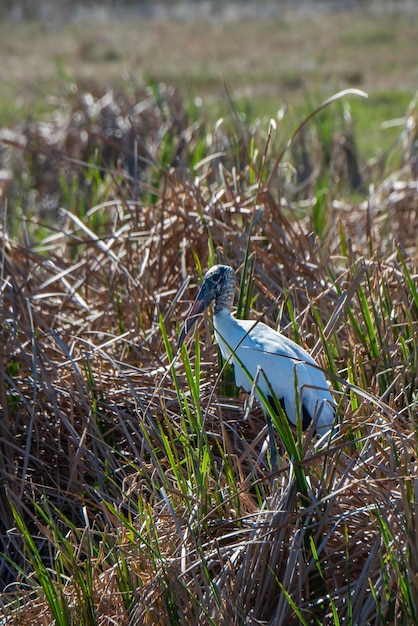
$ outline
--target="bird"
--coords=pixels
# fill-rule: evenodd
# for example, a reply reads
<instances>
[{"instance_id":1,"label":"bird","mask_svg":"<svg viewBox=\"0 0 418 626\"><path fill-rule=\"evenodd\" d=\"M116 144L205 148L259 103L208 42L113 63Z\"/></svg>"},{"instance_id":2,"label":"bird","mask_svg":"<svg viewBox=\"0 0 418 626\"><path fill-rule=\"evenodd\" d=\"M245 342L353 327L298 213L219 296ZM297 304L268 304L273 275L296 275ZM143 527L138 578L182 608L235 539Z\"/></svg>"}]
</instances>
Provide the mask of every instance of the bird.
<instances>
[{"instance_id":1,"label":"bird","mask_svg":"<svg viewBox=\"0 0 418 626\"><path fill-rule=\"evenodd\" d=\"M236 319L232 313L235 295L236 277L234 269L227 265L215 265L208 270L195 300L185 320L178 342L179 349L199 317L214 301L213 320L214 334L223 358L233 364L236 384L250 394L255 389L255 395L262 405L266 415L270 442L272 446L273 429L263 401L263 396L269 403L274 412L278 414L277 399L290 424L296 426L299 420L303 431L312 425L319 436L330 436L335 425L335 403L323 371L305 349L273 328L260 321ZM271 448L271 459L275 454Z\"/></svg>"}]
</instances>

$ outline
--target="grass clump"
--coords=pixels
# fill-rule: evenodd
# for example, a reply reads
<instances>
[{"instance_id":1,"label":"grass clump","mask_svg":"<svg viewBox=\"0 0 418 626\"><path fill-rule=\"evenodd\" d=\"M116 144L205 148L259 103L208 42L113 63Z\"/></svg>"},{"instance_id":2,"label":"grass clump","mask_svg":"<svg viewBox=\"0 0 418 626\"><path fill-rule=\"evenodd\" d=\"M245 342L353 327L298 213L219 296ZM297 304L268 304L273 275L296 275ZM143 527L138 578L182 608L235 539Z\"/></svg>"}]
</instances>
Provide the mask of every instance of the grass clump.
<instances>
[{"instance_id":1,"label":"grass clump","mask_svg":"<svg viewBox=\"0 0 418 626\"><path fill-rule=\"evenodd\" d=\"M296 183L293 143L278 142L274 123L267 131L250 129L231 116L231 126L206 126L184 115L178 96L155 85L136 102L103 96L107 101L79 95L65 107L66 129L58 142L35 126L22 132L23 145L9 140L10 158L18 160L21 177L14 177L2 232L0 395L2 413L0 445L1 611L12 624L215 624L414 623L417 610L416 571L417 340L418 300L414 165L405 150L403 167L356 196L345 194L339 180L314 172L304 187ZM318 446L311 433L293 433L296 442L277 439L279 469L273 477L263 448L267 427L261 410L220 380L209 320L201 324L189 348L175 352L179 326L198 287L194 279L212 262L228 262L240 275L239 310L245 316L264 313L266 321L309 348L329 374L342 420L340 435L326 448ZM126 143L103 133L110 118L118 130L134 111L142 112L126 130ZM50 183L58 198L53 220L45 216L43 201ZM19 221L19 206L29 190L35 190L33 209L26 222ZM306 148L321 152L323 146L306 123ZM85 114L82 129L74 126L91 107L97 112L93 123ZM111 162L104 157L110 142L114 153ZM317 199L322 192L327 200L318 208Z\"/></svg>"}]
</instances>

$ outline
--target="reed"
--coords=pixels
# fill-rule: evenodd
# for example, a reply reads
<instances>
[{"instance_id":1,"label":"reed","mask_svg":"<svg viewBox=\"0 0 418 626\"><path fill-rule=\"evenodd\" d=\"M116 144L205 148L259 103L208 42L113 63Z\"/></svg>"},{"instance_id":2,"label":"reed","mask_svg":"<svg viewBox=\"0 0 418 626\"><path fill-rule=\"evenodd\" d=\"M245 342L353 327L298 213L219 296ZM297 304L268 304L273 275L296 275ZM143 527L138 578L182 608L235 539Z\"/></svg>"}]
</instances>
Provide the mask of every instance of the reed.
<instances>
[{"instance_id":1,"label":"reed","mask_svg":"<svg viewBox=\"0 0 418 626\"><path fill-rule=\"evenodd\" d=\"M89 158L72 162L60 144L50 166L66 161L66 182L52 177L65 209L51 219L38 207L22 222L14 205L2 227L0 398L2 408L0 471L1 612L11 624L245 624L345 624L418 623L416 513L418 303L416 230L416 188L411 183L411 164L405 152L405 165L356 200L342 201L340 185L319 176L310 189L328 198L321 208L296 191L296 180L279 176L284 167L293 170L290 136L286 138L278 167L274 126L252 135L249 150L236 125L232 139L217 128L218 145L213 145L214 127L186 134L182 165L172 159L178 151L177 95L159 100L155 91L150 116L165 107L164 133L160 146L150 140L142 174ZM203 321L188 346L176 351L178 333L205 267L226 260L240 275L239 314L247 316L264 314L265 321L311 350L330 378L342 424L339 436L328 446L319 446L311 433L296 432L273 414L280 465L273 482L265 442L265 419L260 407L222 381L209 318ZM39 182L30 151L19 153L20 165ZM138 147L142 138L133 125L131 138ZM39 136L38 154L51 154ZM257 168L255 153L264 155ZM199 153L200 163L187 160Z\"/></svg>"}]
</instances>

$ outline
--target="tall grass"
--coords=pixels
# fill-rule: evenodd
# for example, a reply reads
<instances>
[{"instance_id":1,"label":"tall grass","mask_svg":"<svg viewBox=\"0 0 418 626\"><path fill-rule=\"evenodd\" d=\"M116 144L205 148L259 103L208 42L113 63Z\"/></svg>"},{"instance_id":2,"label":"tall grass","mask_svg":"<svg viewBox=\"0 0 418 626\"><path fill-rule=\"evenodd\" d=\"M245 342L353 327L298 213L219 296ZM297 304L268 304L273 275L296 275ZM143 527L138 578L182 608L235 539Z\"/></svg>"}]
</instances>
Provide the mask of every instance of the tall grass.
<instances>
[{"instance_id":1,"label":"tall grass","mask_svg":"<svg viewBox=\"0 0 418 626\"><path fill-rule=\"evenodd\" d=\"M2 246L0 399L2 407L0 473L2 614L12 623L29 624L345 624L417 623L416 567L417 345L418 302L415 214L405 214L405 203L417 202L408 164L357 202L342 202L338 180L327 186L326 228L315 228L315 203L305 201L320 188L321 173L312 179L302 196L295 180L281 177L280 170L293 167L291 146L284 142L278 162L273 127L241 140L238 126L214 147L212 129L182 124L187 142L175 150L179 119L177 96L164 93L163 104L154 92L148 120L164 119L164 134L152 133L146 167L138 174L95 161L94 174L91 157L65 169L59 187L65 209L52 225L38 206L25 229L4 220ZM179 329L204 268L217 261L234 265L240 278L238 312L243 317L264 315L265 321L310 349L330 378L341 420L341 432L329 446L319 445L311 433L294 432L274 414L278 467L273 477L265 449L266 425L262 409L222 381L209 318L204 319L188 345L176 352ZM185 164L193 151L206 156L189 171ZM56 152L51 171L67 156L62 144ZM17 154L21 167L32 167L27 155ZM132 143L144 141L134 125ZM173 161L172 154L183 154L185 162ZM82 186L87 171L89 190Z\"/></svg>"}]
</instances>

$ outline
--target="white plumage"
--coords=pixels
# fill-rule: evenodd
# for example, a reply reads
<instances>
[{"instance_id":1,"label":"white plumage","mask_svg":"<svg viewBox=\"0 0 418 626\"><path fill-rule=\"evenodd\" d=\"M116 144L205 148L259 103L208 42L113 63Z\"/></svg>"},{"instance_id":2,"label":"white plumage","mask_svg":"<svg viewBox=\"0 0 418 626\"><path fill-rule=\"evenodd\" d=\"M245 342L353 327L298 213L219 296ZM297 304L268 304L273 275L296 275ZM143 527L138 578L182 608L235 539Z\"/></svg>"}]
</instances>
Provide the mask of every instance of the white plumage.
<instances>
[{"instance_id":1,"label":"white plumage","mask_svg":"<svg viewBox=\"0 0 418 626\"><path fill-rule=\"evenodd\" d=\"M273 409L277 411L272 393L280 403L290 423L296 425L299 418L303 429L308 428L312 421L318 434L322 436L331 432L335 419L335 411L334 402L324 375L307 351L262 322L235 319L231 312L234 298L236 278L233 269L228 266L218 265L211 268L205 276L203 284L187 318L179 340L180 347L199 315L207 309L211 302L215 301L213 322L217 341L223 357L234 364L236 384L248 392L252 390L255 377L257 382L256 396L261 400L258 390L270 401Z\"/></svg>"}]
</instances>

